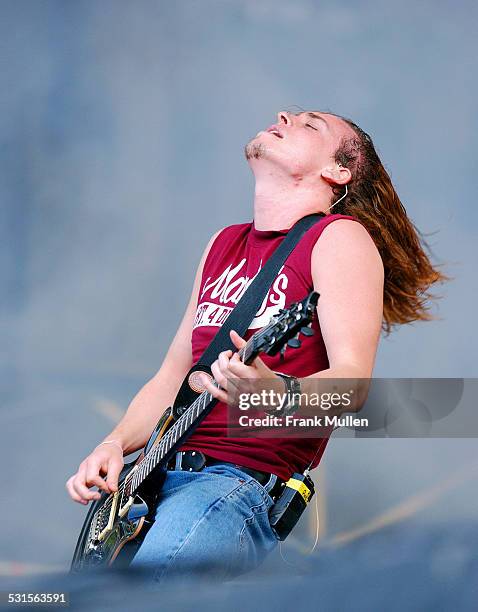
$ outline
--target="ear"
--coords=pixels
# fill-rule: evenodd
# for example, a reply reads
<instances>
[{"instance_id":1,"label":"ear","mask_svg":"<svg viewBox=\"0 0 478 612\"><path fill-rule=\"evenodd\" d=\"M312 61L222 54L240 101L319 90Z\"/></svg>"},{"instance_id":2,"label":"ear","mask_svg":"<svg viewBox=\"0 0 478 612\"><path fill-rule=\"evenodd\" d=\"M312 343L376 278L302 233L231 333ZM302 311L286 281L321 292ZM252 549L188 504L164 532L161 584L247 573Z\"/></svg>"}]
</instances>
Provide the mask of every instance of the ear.
<instances>
[{"instance_id":1,"label":"ear","mask_svg":"<svg viewBox=\"0 0 478 612\"><path fill-rule=\"evenodd\" d=\"M343 185L348 184L351 179L351 173L348 168L344 167L337 163L333 163L335 164L322 168L321 174L322 178L328 183L332 185Z\"/></svg>"}]
</instances>

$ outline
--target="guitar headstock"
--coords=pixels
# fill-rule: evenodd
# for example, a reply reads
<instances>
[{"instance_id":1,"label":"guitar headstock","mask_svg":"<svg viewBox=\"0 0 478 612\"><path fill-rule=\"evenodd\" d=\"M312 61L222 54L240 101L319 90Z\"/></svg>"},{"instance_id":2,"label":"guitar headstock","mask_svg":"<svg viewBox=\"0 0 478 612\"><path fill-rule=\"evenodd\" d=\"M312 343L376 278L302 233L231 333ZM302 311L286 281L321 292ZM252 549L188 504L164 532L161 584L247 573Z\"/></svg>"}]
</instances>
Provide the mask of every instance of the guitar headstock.
<instances>
[{"instance_id":1,"label":"guitar headstock","mask_svg":"<svg viewBox=\"0 0 478 612\"><path fill-rule=\"evenodd\" d=\"M311 327L312 320L319 297L319 293L314 291L301 301L293 303L290 307L280 310L278 314L273 317L268 325L257 333L251 338L252 342L252 352L256 354L261 353L265 353L272 356L279 352L284 353L287 347L295 348L299 348L301 344L299 337L301 334L305 336L310 336L314 333Z\"/></svg>"}]
</instances>

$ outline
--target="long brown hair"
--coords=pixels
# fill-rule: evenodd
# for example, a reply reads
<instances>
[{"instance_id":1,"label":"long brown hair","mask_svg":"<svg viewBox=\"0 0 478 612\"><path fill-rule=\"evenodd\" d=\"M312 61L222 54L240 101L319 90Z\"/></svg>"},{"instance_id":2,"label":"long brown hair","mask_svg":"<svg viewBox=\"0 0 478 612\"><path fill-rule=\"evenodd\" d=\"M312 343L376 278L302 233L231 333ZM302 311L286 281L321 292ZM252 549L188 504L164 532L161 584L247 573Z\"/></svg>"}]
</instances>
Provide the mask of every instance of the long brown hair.
<instances>
[{"instance_id":1,"label":"long brown hair","mask_svg":"<svg viewBox=\"0 0 478 612\"><path fill-rule=\"evenodd\" d=\"M335 153L335 161L351 170L352 178L348 186L348 194L333 210L338 213L354 216L367 228L379 251L384 265L384 297L382 330L388 335L394 326L420 320L425 321L437 318L429 313L430 307L428 301L442 297L433 295L428 291L432 285L450 280L450 278L438 270L439 265L433 266L425 250L431 251L422 235L409 218L392 184L390 177L379 159L370 136L351 120L338 116L352 128L355 136L344 138ZM344 187L335 187L333 197L344 194Z\"/></svg>"}]
</instances>

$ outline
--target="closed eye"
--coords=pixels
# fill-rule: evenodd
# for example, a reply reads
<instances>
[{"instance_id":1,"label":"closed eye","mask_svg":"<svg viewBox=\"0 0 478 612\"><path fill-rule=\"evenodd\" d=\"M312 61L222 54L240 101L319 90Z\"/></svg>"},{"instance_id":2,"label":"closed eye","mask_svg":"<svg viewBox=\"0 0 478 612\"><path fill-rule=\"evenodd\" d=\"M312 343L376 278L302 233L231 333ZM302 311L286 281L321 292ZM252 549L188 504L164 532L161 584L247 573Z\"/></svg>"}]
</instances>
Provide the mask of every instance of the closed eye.
<instances>
[{"instance_id":1,"label":"closed eye","mask_svg":"<svg viewBox=\"0 0 478 612\"><path fill-rule=\"evenodd\" d=\"M309 127L317 131L318 131L318 129L310 124L306 123L305 125L308 127Z\"/></svg>"}]
</instances>

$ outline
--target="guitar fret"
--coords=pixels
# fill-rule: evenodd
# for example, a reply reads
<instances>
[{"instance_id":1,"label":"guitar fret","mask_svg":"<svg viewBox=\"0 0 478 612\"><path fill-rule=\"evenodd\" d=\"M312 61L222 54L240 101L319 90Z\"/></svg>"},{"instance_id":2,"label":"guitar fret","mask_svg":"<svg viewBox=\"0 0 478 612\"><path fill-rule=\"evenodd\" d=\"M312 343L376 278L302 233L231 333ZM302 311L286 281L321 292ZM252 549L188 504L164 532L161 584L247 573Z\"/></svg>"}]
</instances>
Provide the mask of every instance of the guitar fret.
<instances>
[{"instance_id":1,"label":"guitar fret","mask_svg":"<svg viewBox=\"0 0 478 612\"><path fill-rule=\"evenodd\" d=\"M143 481L153 470L157 466L161 459L165 457L188 428L191 427L214 398L207 390L196 399L176 422L166 432L159 442L146 456L140 463L131 481L130 495L136 490Z\"/></svg>"},{"instance_id":2,"label":"guitar fret","mask_svg":"<svg viewBox=\"0 0 478 612\"><path fill-rule=\"evenodd\" d=\"M152 463L151 462L152 458L152 454L148 454L146 457L146 468L148 475L151 471L151 467Z\"/></svg>"},{"instance_id":3,"label":"guitar fret","mask_svg":"<svg viewBox=\"0 0 478 612\"><path fill-rule=\"evenodd\" d=\"M183 427L186 425L187 427L187 418L186 418L179 420L179 425L178 438L182 435L183 431Z\"/></svg>"},{"instance_id":4,"label":"guitar fret","mask_svg":"<svg viewBox=\"0 0 478 612\"><path fill-rule=\"evenodd\" d=\"M159 446L155 446L151 452L152 457L151 462L151 463L152 468L153 470L157 463L158 447Z\"/></svg>"},{"instance_id":5,"label":"guitar fret","mask_svg":"<svg viewBox=\"0 0 478 612\"><path fill-rule=\"evenodd\" d=\"M159 460L169 452L176 442L198 417L209 403L213 397L207 392L203 392L193 403L189 408L163 436L157 446L152 449L141 462L140 466L133 476L131 490L135 491L141 483L151 472L159 462Z\"/></svg>"}]
</instances>

